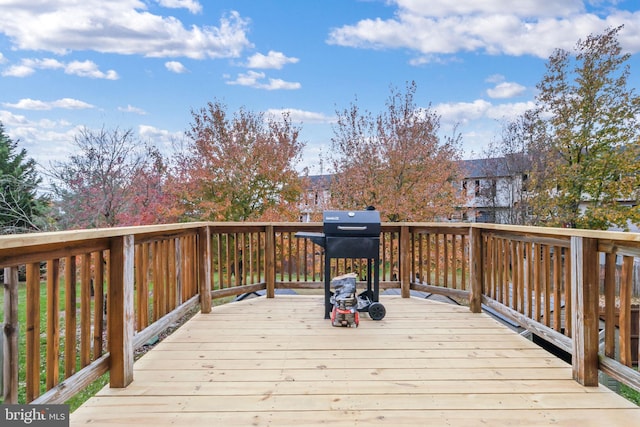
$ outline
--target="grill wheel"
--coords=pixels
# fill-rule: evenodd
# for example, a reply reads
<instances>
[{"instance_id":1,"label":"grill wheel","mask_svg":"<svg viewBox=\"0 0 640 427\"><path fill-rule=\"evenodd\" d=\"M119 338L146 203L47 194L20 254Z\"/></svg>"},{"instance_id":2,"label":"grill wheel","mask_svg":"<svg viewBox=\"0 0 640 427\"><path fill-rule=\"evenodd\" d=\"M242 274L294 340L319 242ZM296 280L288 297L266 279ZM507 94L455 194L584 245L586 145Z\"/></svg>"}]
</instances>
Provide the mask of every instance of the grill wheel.
<instances>
[{"instance_id":1,"label":"grill wheel","mask_svg":"<svg viewBox=\"0 0 640 427\"><path fill-rule=\"evenodd\" d=\"M385 317L386 313L386 309L385 308L381 303L377 302L373 302L369 307L368 311L371 318L371 319L376 320L376 321L381 320Z\"/></svg>"}]
</instances>

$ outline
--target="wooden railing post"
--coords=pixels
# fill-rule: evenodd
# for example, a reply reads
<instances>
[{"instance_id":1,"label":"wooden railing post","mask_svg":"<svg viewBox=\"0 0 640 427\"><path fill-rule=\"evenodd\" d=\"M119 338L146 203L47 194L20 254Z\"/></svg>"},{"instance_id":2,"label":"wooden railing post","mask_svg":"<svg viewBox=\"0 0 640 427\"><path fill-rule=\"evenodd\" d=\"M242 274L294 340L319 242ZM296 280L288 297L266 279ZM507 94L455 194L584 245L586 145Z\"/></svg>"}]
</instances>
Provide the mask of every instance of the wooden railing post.
<instances>
[{"instance_id":1,"label":"wooden railing post","mask_svg":"<svg viewBox=\"0 0 640 427\"><path fill-rule=\"evenodd\" d=\"M207 226L200 229L198 235L198 249L199 283L200 302L201 312L204 313L211 313L211 236L210 227Z\"/></svg>"},{"instance_id":2,"label":"wooden railing post","mask_svg":"<svg viewBox=\"0 0 640 427\"><path fill-rule=\"evenodd\" d=\"M267 225L265 229L265 270L266 292L266 298L275 298L275 231L273 225Z\"/></svg>"},{"instance_id":3,"label":"wooden railing post","mask_svg":"<svg viewBox=\"0 0 640 427\"><path fill-rule=\"evenodd\" d=\"M18 269L14 267L4 269L4 321L2 345L2 358L3 402L6 404L14 404L18 403L18 374L19 370L18 363L19 359L18 348Z\"/></svg>"},{"instance_id":4,"label":"wooden railing post","mask_svg":"<svg viewBox=\"0 0 640 427\"><path fill-rule=\"evenodd\" d=\"M110 356L110 387L115 388L123 388L130 384L133 380L134 346L133 342L134 332L134 236L127 235L112 238L110 250L110 277L108 299L108 344Z\"/></svg>"},{"instance_id":5,"label":"wooden railing post","mask_svg":"<svg viewBox=\"0 0 640 427\"><path fill-rule=\"evenodd\" d=\"M399 253L399 258L401 294L402 298L410 298L411 264L410 235L409 226L400 226Z\"/></svg>"},{"instance_id":6,"label":"wooden railing post","mask_svg":"<svg viewBox=\"0 0 640 427\"><path fill-rule=\"evenodd\" d=\"M571 291L572 299L573 351L572 364L573 378L584 386L598 386L599 320L598 316L599 294L599 267L597 245L596 239L571 236Z\"/></svg>"},{"instance_id":7,"label":"wooden railing post","mask_svg":"<svg viewBox=\"0 0 640 427\"><path fill-rule=\"evenodd\" d=\"M470 310L474 313L480 313L481 311L483 284L483 271L482 236L482 230L479 228L471 227L469 231L469 254L470 282L471 286L470 293Z\"/></svg>"}]
</instances>

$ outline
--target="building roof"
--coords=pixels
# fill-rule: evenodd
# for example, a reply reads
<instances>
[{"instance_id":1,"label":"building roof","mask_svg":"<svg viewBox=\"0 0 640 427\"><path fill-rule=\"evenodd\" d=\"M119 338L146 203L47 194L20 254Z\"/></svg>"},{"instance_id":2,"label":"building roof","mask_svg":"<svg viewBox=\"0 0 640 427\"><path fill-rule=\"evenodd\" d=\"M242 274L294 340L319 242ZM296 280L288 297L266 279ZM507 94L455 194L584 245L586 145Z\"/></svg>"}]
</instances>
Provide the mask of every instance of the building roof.
<instances>
[{"instance_id":1,"label":"building roof","mask_svg":"<svg viewBox=\"0 0 640 427\"><path fill-rule=\"evenodd\" d=\"M333 176L332 174L324 174L320 175L310 175L308 176L312 188L322 188L327 189L330 187L330 183Z\"/></svg>"},{"instance_id":2,"label":"building roof","mask_svg":"<svg viewBox=\"0 0 640 427\"><path fill-rule=\"evenodd\" d=\"M524 164L526 157L520 154L513 154L504 157L477 159L462 160L459 162L463 176L467 179L476 179L490 177L505 177L524 172L525 169Z\"/></svg>"}]
</instances>

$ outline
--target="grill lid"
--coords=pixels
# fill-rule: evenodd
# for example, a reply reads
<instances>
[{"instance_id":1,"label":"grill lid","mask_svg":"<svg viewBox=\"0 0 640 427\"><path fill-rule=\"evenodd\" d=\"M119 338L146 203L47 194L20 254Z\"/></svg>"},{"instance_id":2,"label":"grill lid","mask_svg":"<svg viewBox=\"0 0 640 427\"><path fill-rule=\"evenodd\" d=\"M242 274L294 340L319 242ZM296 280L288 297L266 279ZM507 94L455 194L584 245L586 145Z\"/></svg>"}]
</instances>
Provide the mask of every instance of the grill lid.
<instances>
[{"instance_id":1,"label":"grill lid","mask_svg":"<svg viewBox=\"0 0 640 427\"><path fill-rule=\"evenodd\" d=\"M325 236L340 237L379 237L381 229L380 218L379 212L374 210L365 210L363 211L325 211L323 214L323 229Z\"/></svg>"}]
</instances>

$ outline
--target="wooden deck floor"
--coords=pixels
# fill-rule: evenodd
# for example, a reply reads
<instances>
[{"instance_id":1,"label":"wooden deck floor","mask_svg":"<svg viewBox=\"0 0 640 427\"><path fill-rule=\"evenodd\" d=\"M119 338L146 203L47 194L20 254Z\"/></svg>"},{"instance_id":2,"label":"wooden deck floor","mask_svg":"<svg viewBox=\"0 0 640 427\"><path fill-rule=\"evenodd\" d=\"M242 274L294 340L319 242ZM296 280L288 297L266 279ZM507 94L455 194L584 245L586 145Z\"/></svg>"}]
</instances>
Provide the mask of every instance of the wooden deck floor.
<instances>
[{"instance_id":1,"label":"wooden deck floor","mask_svg":"<svg viewBox=\"0 0 640 427\"><path fill-rule=\"evenodd\" d=\"M630 426L640 424L640 408L603 387L585 388L571 380L571 367L484 314L472 314L467 308L413 298L386 297L381 300L387 309L387 317L377 322L363 316L359 328L335 328L322 318L324 300L318 296L278 296L274 299L258 298L216 307L207 315L199 314L135 363L135 381L126 389L104 389L71 415L71 425L110 426L310 426L314 425L359 426L371 425L496 426Z\"/></svg>"}]
</instances>

